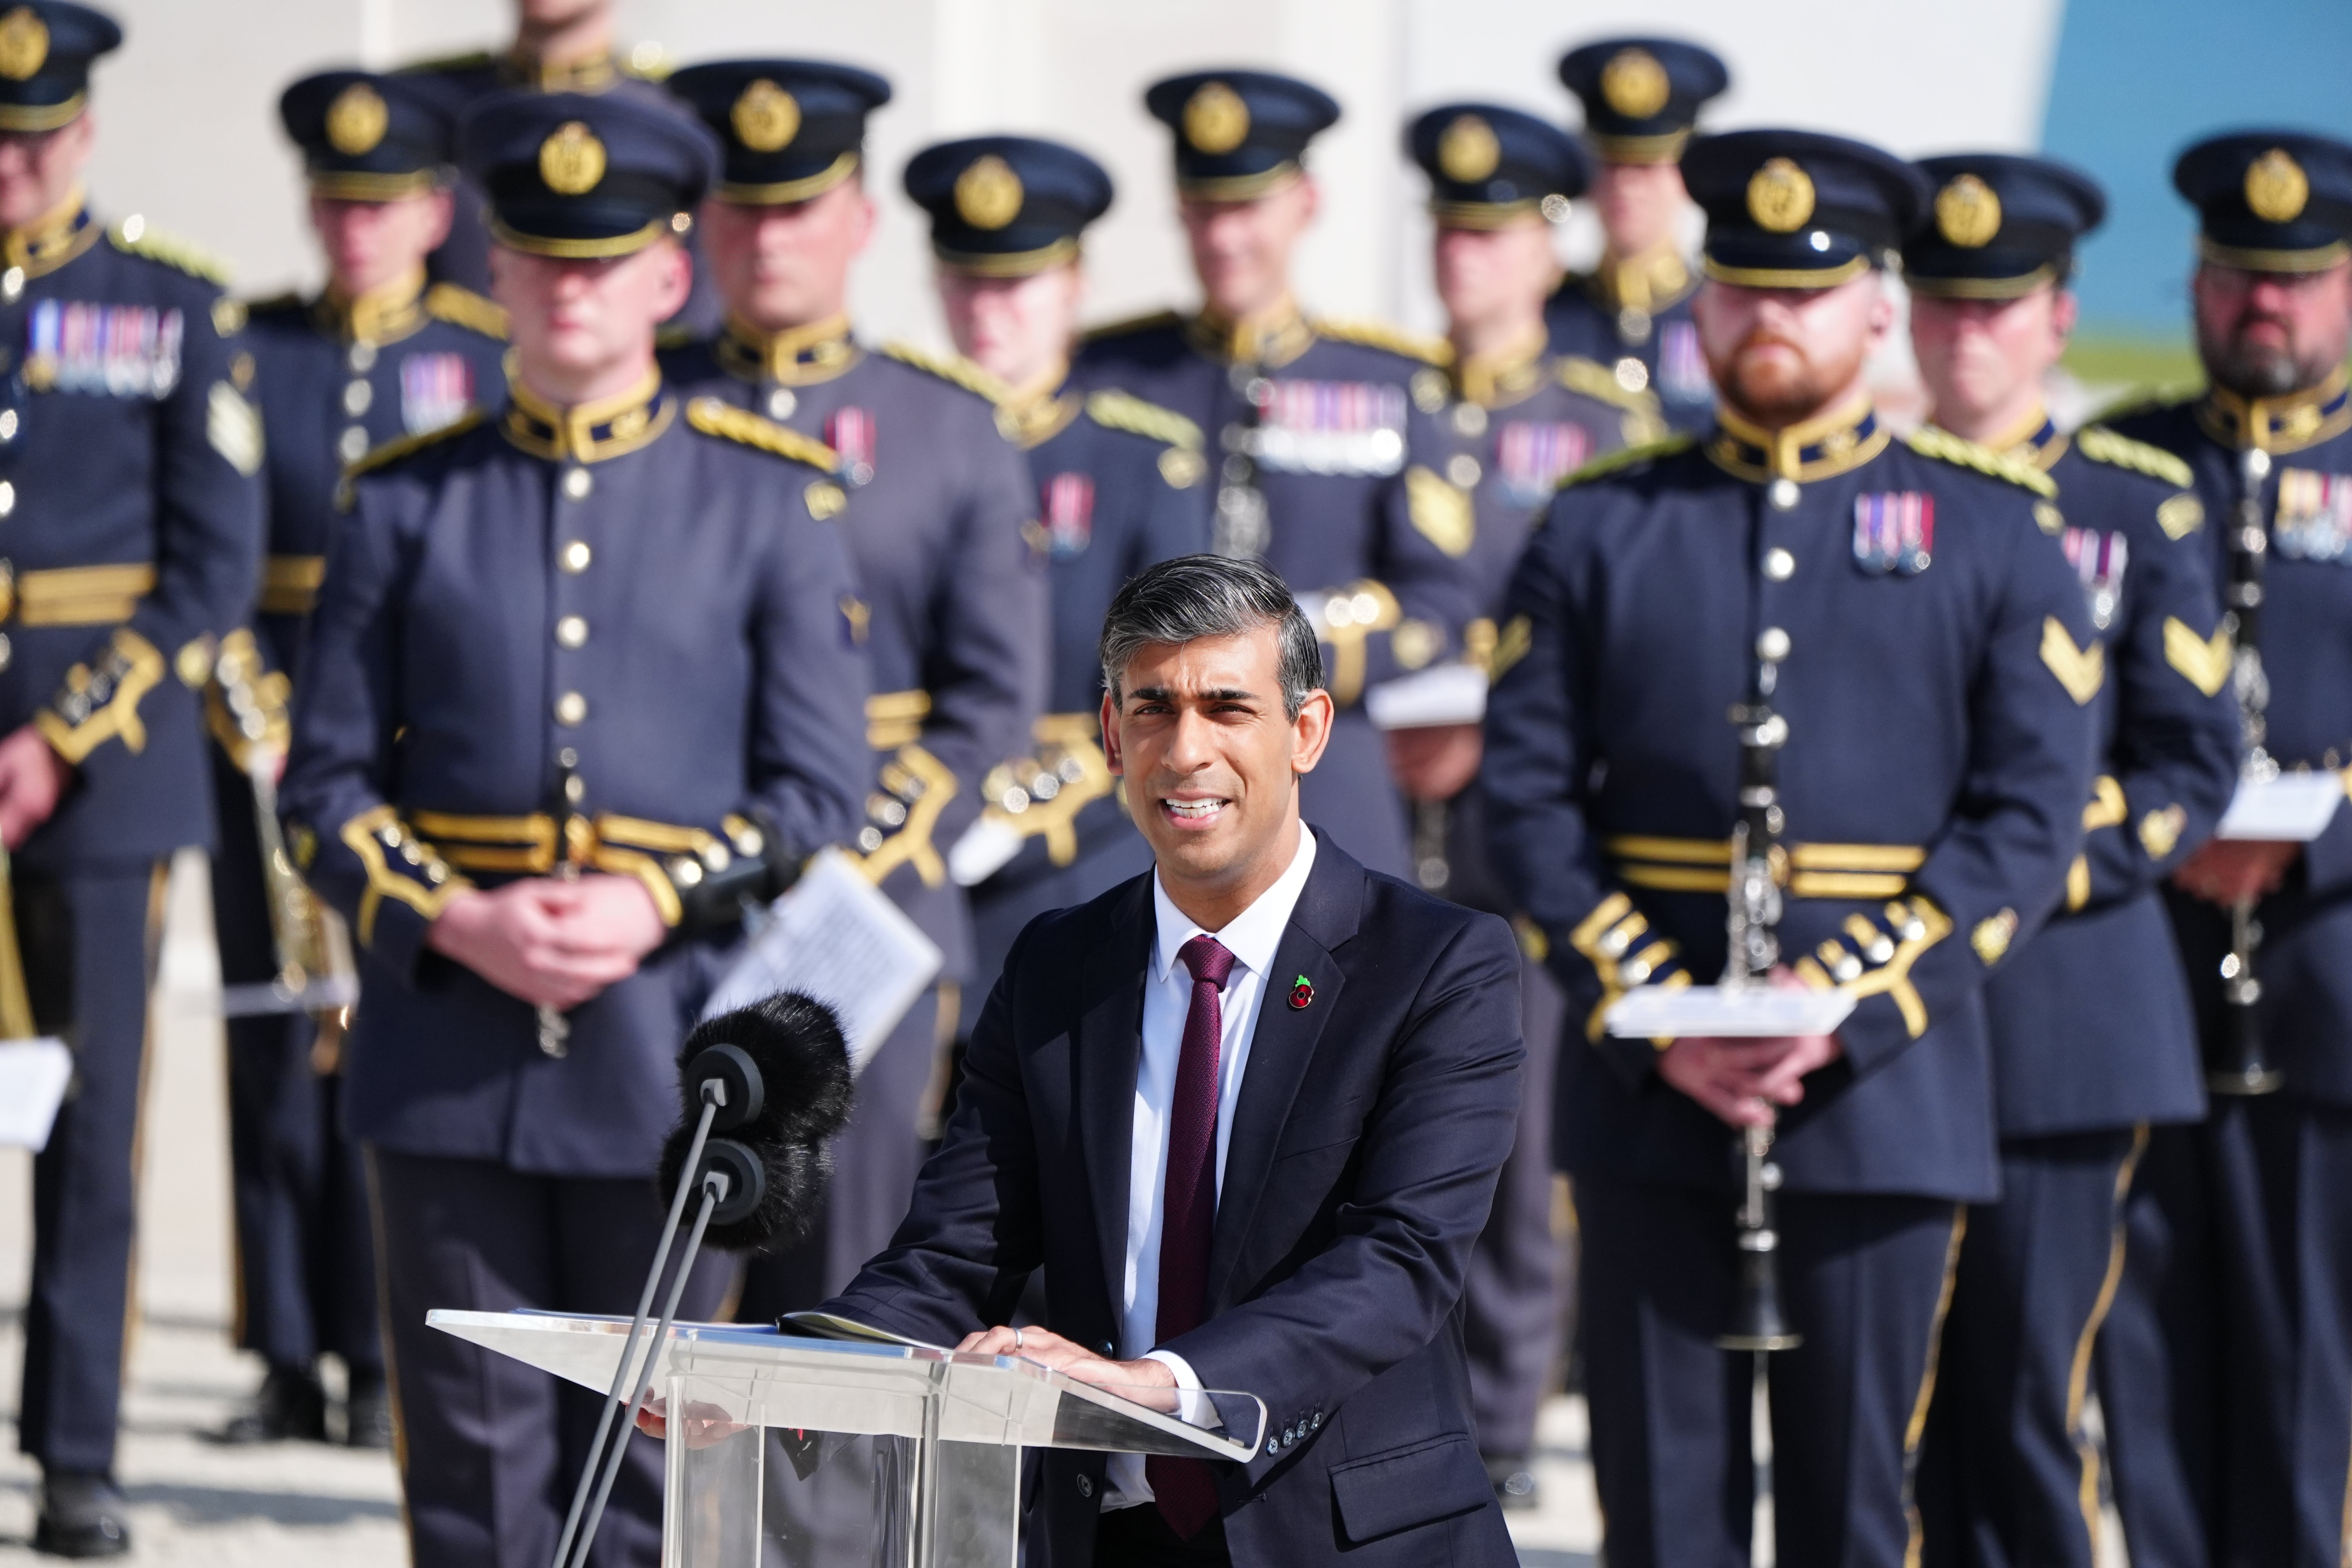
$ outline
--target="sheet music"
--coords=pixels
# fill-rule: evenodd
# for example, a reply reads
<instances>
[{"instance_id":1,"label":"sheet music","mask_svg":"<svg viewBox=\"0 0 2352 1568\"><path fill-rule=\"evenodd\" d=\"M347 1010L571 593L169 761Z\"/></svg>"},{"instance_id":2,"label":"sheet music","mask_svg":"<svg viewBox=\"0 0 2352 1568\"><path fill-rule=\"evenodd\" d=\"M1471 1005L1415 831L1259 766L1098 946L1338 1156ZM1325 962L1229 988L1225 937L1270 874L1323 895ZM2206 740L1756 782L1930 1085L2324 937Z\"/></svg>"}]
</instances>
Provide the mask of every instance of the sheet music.
<instances>
[{"instance_id":1,"label":"sheet music","mask_svg":"<svg viewBox=\"0 0 2352 1568\"><path fill-rule=\"evenodd\" d=\"M837 849L827 848L814 858L797 883L772 906L768 921L751 940L742 957L716 988L702 1015L708 1019L782 991L799 991L834 1008L842 1025L854 1069L859 1069L942 967L942 952Z\"/></svg>"},{"instance_id":2,"label":"sheet music","mask_svg":"<svg viewBox=\"0 0 2352 1568\"><path fill-rule=\"evenodd\" d=\"M37 1152L45 1148L57 1111L72 1076L73 1059L69 1048L55 1037L0 1041L0 1146L23 1147Z\"/></svg>"},{"instance_id":3,"label":"sheet music","mask_svg":"<svg viewBox=\"0 0 2352 1568\"><path fill-rule=\"evenodd\" d=\"M2218 828L2218 838L2309 843L2325 832L2347 793L2345 776L2332 770L2314 772L2289 772L2267 780L2242 780Z\"/></svg>"}]
</instances>

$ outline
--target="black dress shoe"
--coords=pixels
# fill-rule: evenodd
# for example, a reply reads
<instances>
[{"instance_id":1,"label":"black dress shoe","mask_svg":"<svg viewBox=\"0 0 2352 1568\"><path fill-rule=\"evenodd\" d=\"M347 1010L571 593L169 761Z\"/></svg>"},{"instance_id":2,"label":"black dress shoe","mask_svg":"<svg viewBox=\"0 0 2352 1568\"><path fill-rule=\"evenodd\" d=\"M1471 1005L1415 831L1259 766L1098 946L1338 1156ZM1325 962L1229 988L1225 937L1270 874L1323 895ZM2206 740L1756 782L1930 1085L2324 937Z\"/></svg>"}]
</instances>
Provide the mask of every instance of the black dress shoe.
<instances>
[{"instance_id":1,"label":"black dress shoe","mask_svg":"<svg viewBox=\"0 0 2352 1568\"><path fill-rule=\"evenodd\" d=\"M345 1406L344 1443L351 1447L388 1451L394 1447L394 1428L392 1408L388 1389L381 1373L372 1377L353 1377Z\"/></svg>"},{"instance_id":2,"label":"black dress shoe","mask_svg":"<svg viewBox=\"0 0 2352 1568\"><path fill-rule=\"evenodd\" d=\"M248 1408L209 1436L212 1442L231 1446L248 1446L290 1440L326 1441L326 1395L315 1374L303 1368L272 1367Z\"/></svg>"},{"instance_id":3,"label":"black dress shoe","mask_svg":"<svg viewBox=\"0 0 2352 1568\"><path fill-rule=\"evenodd\" d=\"M127 1503L110 1478L104 1475L58 1471L46 1476L43 1502L32 1544L38 1552L78 1560L121 1556L131 1550Z\"/></svg>"}]
</instances>

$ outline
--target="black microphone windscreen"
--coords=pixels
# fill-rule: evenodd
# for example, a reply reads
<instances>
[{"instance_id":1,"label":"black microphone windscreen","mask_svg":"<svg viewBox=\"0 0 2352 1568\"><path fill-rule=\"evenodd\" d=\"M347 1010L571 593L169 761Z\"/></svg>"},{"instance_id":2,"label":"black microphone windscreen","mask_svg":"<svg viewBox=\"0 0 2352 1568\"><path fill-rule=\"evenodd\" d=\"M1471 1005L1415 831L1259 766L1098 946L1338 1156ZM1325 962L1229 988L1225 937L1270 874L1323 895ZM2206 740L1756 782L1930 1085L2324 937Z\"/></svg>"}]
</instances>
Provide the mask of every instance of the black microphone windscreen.
<instances>
[{"instance_id":1,"label":"black microphone windscreen","mask_svg":"<svg viewBox=\"0 0 2352 1568\"><path fill-rule=\"evenodd\" d=\"M758 1204L746 1218L709 1226L704 1245L732 1251L759 1251L807 1236L820 1213L831 1166L829 1142L847 1121L856 1089L845 1037L831 1009L800 993L782 993L698 1025L679 1053L685 1115L666 1142L659 1170L657 1193L666 1205L676 1190L700 1109L698 1089L687 1068L709 1046L732 1044L751 1058L761 1079L761 1110L753 1119L729 1131L729 1139L758 1160L762 1178Z\"/></svg>"}]
</instances>

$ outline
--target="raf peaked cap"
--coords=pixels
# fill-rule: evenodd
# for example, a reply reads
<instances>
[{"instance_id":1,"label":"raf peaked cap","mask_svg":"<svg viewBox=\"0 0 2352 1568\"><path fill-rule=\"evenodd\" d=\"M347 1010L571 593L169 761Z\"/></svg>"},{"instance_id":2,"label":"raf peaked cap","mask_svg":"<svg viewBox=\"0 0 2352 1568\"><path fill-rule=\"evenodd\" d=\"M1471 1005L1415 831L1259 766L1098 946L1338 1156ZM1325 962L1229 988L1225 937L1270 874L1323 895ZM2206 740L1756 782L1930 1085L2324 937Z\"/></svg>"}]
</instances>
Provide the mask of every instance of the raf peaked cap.
<instances>
[{"instance_id":1,"label":"raf peaked cap","mask_svg":"<svg viewBox=\"0 0 2352 1568\"><path fill-rule=\"evenodd\" d=\"M1591 177L1590 158L1573 137L1551 123L1517 110L1480 103L1442 105L1417 117L1407 129L1407 153L1423 169L1431 182L1431 211L1441 225L1457 227L1495 227L1532 211L1552 217L1565 216L1564 203L1586 191Z\"/></svg>"},{"instance_id":2,"label":"raf peaked cap","mask_svg":"<svg viewBox=\"0 0 2352 1568\"><path fill-rule=\"evenodd\" d=\"M941 264L955 270L982 276L1023 276L1045 270L1076 256L1082 230L1108 209L1113 200L1113 183L1101 166L1083 153L1055 142L996 134L941 143L921 151L907 166L902 180L908 197L931 215L933 249Z\"/></svg>"},{"instance_id":3,"label":"raf peaked cap","mask_svg":"<svg viewBox=\"0 0 2352 1568\"><path fill-rule=\"evenodd\" d=\"M1920 160L1917 166L1934 189L1927 220L1902 248L1906 281L1914 293L1960 299L2010 299L2071 276L2074 244L2105 219L2105 198L2092 179L2064 165L2043 159L1996 153L1961 153Z\"/></svg>"},{"instance_id":4,"label":"raf peaked cap","mask_svg":"<svg viewBox=\"0 0 2352 1568\"><path fill-rule=\"evenodd\" d=\"M279 115L289 136L302 151L311 189L320 195L342 200L386 200L431 186L452 159L453 123L442 100L430 87L409 78L344 69L316 73L293 83L280 98Z\"/></svg>"},{"instance_id":5,"label":"raf peaked cap","mask_svg":"<svg viewBox=\"0 0 2352 1568\"><path fill-rule=\"evenodd\" d=\"M2249 131L2220 135L2193 145L2181 154L2173 170L2174 187L2201 214L2200 248L2208 261L2253 271L2299 272L2325 270L2352 250L2352 145L2326 137L2289 131Z\"/></svg>"},{"instance_id":6,"label":"raf peaked cap","mask_svg":"<svg viewBox=\"0 0 2352 1568\"><path fill-rule=\"evenodd\" d=\"M1681 162L1686 186L1707 217L1704 265L1709 278L1753 288L1828 288L1876 266L1915 231L1930 198L1927 178L1910 163L1865 143L1801 130L1752 130L1699 138L1685 152Z\"/></svg>"},{"instance_id":7,"label":"raf peaked cap","mask_svg":"<svg viewBox=\"0 0 2352 1568\"><path fill-rule=\"evenodd\" d=\"M1601 40L1570 50L1558 64L1559 79L1583 103L1585 133L1602 160L1622 163L1672 163L1678 158L1705 103L1726 91L1730 78L1723 60L1705 47L1674 39L1629 37Z\"/></svg>"},{"instance_id":8,"label":"raf peaked cap","mask_svg":"<svg viewBox=\"0 0 2352 1568\"><path fill-rule=\"evenodd\" d=\"M1146 110L1173 130L1176 183L1184 193L1214 200L1244 200L1258 195L1297 174L1308 142L1338 121L1341 111L1336 100L1310 84L1290 78L1253 69L1196 71L1158 81L1146 91Z\"/></svg>"},{"instance_id":9,"label":"raf peaked cap","mask_svg":"<svg viewBox=\"0 0 2352 1568\"><path fill-rule=\"evenodd\" d=\"M690 226L688 215L716 175L717 151L701 127L656 105L609 95L503 93L485 100L461 122L457 133L460 165L488 193L493 237L510 248L557 258L591 258L625 255Z\"/></svg>"},{"instance_id":10,"label":"raf peaked cap","mask_svg":"<svg viewBox=\"0 0 2352 1568\"><path fill-rule=\"evenodd\" d=\"M891 100L891 85L879 75L845 65L795 59L747 59L707 63L677 71L665 84L715 132L722 149L722 176L716 193L722 200L745 205L786 205L808 200L850 178L859 168L867 115Z\"/></svg>"},{"instance_id":11,"label":"raf peaked cap","mask_svg":"<svg viewBox=\"0 0 2352 1568\"><path fill-rule=\"evenodd\" d=\"M78 117L86 104L89 71L93 60L121 46L123 31L114 20L95 9L60 0L20 0L0 7L0 132L43 132L63 126Z\"/></svg>"}]
</instances>

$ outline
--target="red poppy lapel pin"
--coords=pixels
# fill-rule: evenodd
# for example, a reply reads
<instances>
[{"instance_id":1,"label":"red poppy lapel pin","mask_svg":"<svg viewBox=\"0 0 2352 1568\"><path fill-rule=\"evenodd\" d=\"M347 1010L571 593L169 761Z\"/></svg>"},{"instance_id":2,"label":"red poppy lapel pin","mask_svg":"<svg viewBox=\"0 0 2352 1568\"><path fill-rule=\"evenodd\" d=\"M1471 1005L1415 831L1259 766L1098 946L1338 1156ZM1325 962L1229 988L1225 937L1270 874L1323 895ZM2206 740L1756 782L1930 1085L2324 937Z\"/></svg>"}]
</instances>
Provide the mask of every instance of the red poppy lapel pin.
<instances>
[{"instance_id":1,"label":"red poppy lapel pin","mask_svg":"<svg viewBox=\"0 0 2352 1568\"><path fill-rule=\"evenodd\" d=\"M1298 975L1289 994L1288 1005L1294 1010L1301 1010L1309 1005L1314 998L1314 986L1304 973Z\"/></svg>"}]
</instances>

